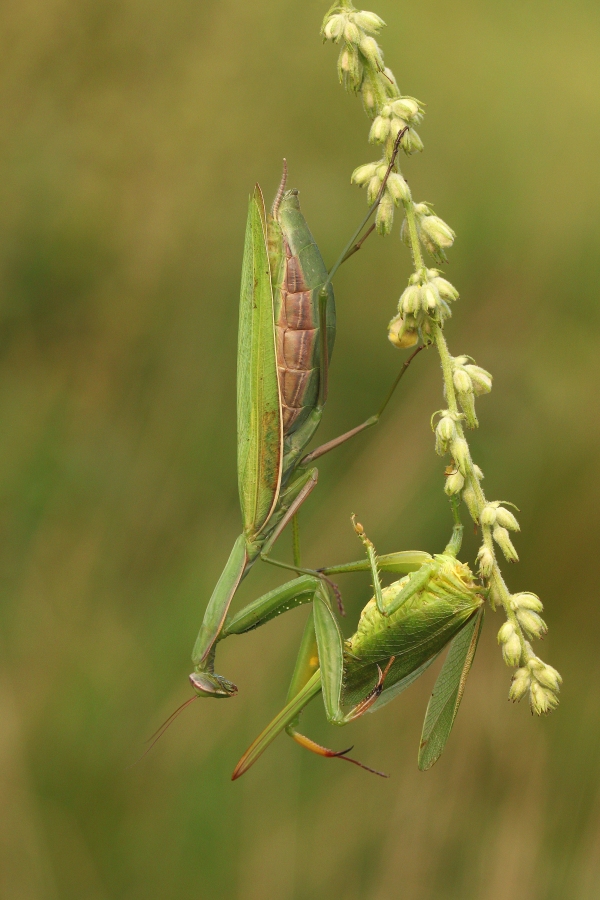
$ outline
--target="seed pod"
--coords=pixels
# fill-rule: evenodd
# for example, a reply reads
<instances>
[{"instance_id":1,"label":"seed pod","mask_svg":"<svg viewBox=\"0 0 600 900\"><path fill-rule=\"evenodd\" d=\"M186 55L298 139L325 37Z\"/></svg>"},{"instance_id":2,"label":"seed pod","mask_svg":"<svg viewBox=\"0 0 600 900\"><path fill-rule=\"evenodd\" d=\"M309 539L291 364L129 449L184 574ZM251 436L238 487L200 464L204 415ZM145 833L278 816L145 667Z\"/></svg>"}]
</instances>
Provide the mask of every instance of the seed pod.
<instances>
[{"instance_id":1,"label":"seed pod","mask_svg":"<svg viewBox=\"0 0 600 900\"><path fill-rule=\"evenodd\" d=\"M378 33L385 24L385 22L379 16L372 12L366 11L360 11L353 14L353 19L357 26L367 32L374 34Z\"/></svg>"},{"instance_id":2,"label":"seed pod","mask_svg":"<svg viewBox=\"0 0 600 900\"><path fill-rule=\"evenodd\" d=\"M513 676L509 692L509 700L516 702L522 699L530 688L531 682L531 676L529 670L524 667L518 669Z\"/></svg>"},{"instance_id":3,"label":"seed pod","mask_svg":"<svg viewBox=\"0 0 600 900\"><path fill-rule=\"evenodd\" d=\"M351 182L362 187L367 184L376 173L378 168L378 163L370 163L359 166L355 169L351 177Z\"/></svg>"},{"instance_id":4,"label":"seed pod","mask_svg":"<svg viewBox=\"0 0 600 900\"><path fill-rule=\"evenodd\" d=\"M411 200L411 194L408 184L404 178L397 173L393 172L389 176L386 186L396 204L400 201L407 202Z\"/></svg>"},{"instance_id":5,"label":"seed pod","mask_svg":"<svg viewBox=\"0 0 600 900\"><path fill-rule=\"evenodd\" d=\"M484 507L481 513L480 517L480 521L482 525L489 526L494 526L496 519L496 509L489 504Z\"/></svg>"},{"instance_id":6,"label":"seed pod","mask_svg":"<svg viewBox=\"0 0 600 900\"><path fill-rule=\"evenodd\" d=\"M521 656L521 644L513 624L507 621L501 627L498 634L498 642L501 646L503 657L507 665L513 667L519 664Z\"/></svg>"},{"instance_id":7,"label":"seed pod","mask_svg":"<svg viewBox=\"0 0 600 900\"><path fill-rule=\"evenodd\" d=\"M347 18L343 14L338 14L328 18L322 29L322 34L326 40L338 42L344 30L344 26Z\"/></svg>"},{"instance_id":8,"label":"seed pod","mask_svg":"<svg viewBox=\"0 0 600 900\"><path fill-rule=\"evenodd\" d=\"M560 690L560 686L562 683L562 678L557 670L536 657L527 664L533 677L543 686L556 693Z\"/></svg>"},{"instance_id":9,"label":"seed pod","mask_svg":"<svg viewBox=\"0 0 600 900\"><path fill-rule=\"evenodd\" d=\"M496 519L499 524L505 528L516 532L520 531L520 526L514 515L508 510L500 506L496 511Z\"/></svg>"},{"instance_id":10,"label":"seed pod","mask_svg":"<svg viewBox=\"0 0 600 900\"><path fill-rule=\"evenodd\" d=\"M460 492L463 488L465 481L463 475L458 471L450 474L446 479L444 488L445 492L448 496L452 496Z\"/></svg>"},{"instance_id":11,"label":"seed pod","mask_svg":"<svg viewBox=\"0 0 600 900\"><path fill-rule=\"evenodd\" d=\"M490 577L492 573L494 564L494 558L493 554L485 544L482 544L478 552L477 558L479 565L479 571L481 576L486 579ZM464 499L466 491L462 493Z\"/></svg>"},{"instance_id":12,"label":"seed pod","mask_svg":"<svg viewBox=\"0 0 600 900\"><path fill-rule=\"evenodd\" d=\"M530 689L530 703L532 711L538 715L546 714L554 709L558 706L558 699L550 689L544 687L537 681L533 679Z\"/></svg>"},{"instance_id":13,"label":"seed pod","mask_svg":"<svg viewBox=\"0 0 600 900\"><path fill-rule=\"evenodd\" d=\"M527 609L518 609L516 615L521 627L529 639L539 639L544 637L547 633L547 626L543 619L535 612Z\"/></svg>"},{"instance_id":14,"label":"seed pod","mask_svg":"<svg viewBox=\"0 0 600 900\"><path fill-rule=\"evenodd\" d=\"M511 541L507 529L497 524L493 528L492 534L493 538L499 546L508 562L518 562L518 555Z\"/></svg>"},{"instance_id":15,"label":"seed pod","mask_svg":"<svg viewBox=\"0 0 600 900\"><path fill-rule=\"evenodd\" d=\"M512 595L511 605L514 610L521 609L525 609L540 613L543 611L543 604L537 595L529 592L523 592Z\"/></svg>"}]
</instances>

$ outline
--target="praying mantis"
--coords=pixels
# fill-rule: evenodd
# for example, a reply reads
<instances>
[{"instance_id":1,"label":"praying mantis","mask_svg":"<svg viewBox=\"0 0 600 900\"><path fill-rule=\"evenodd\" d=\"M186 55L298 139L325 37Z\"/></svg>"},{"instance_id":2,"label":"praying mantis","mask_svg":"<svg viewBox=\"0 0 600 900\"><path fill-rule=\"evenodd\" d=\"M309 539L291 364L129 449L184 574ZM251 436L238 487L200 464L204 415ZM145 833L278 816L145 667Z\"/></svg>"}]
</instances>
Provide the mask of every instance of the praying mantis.
<instances>
[{"instance_id":1,"label":"praying mantis","mask_svg":"<svg viewBox=\"0 0 600 900\"><path fill-rule=\"evenodd\" d=\"M209 601L193 652L194 672L189 676L196 697L228 698L236 695L237 686L214 670L216 648L221 639L255 629L293 607L312 603L285 707L246 752L233 773L234 780L244 773L283 729L301 745L323 756L339 758L369 768L341 752L322 747L296 730L301 710L322 691L327 719L341 726L389 702L421 675L449 643L451 648L426 715L419 765L426 769L439 757L451 729L477 643L482 619L482 595L468 567L456 559L463 529L456 519L453 536L444 553L434 557L419 551L398 552L379 557L359 524L354 525L368 553L365 560L317 570L302 569L299 559L296 512L318 483L313 461L377 422L418 348L404 364L378 413L350 431L310 452L305 452L320 423L327 396L328 369L335 337L335 310L331 281L339 265L357 249L372 230L355 242L385 191L385 182L369 213L329 274L300 210L297 191L285 190L286 168L269 215L262 194L257 184L250 199L242 271L238 349L238 478L243 527ZM353 571L371 571L375 595L363 610L356 634L344 643L335 615L336 590L329 576ZM254 601L234 616L228 610L239 585L258 558L296 572L298 577ZM294 525L294 566L270 558L272 546L290 520ZM387 571L405 576L384 589L381 585L380 572ZM399 133L388 172L392 169L403 132Z\"/></svg>"},{"instance_id":2,"label":"praying mantis","mask_svg":"<svg viewBox=\"0 0 600 900\"><path fill-rule=\"evenodd\" d=\"M306 448L320 424L327 396L328 370L335 337L335 305L331 281L342 262L358 249L372 228L357 245L356 240L383 195L387 178L383 181L379 195L334 267L329 273L302 214L296 190L285 190L287 170L284 162L284 173L271 210L267 215L261 189L257 184L250 199L245 238L240 300L237 391L238 479L243 527L209 601L192 654L194 670L189 678L197 694L204 697L225 698L235 695L237 686L214 671L215 651L234 593L258 558L282 566L268 556L271 547L317 484L318 473L312 462L350 438L377 423L409 362L405 363L379 411L363 423L305 455ZM388 170L390 175L404 130L398 136Z\"/></svg>"}]
</instances>

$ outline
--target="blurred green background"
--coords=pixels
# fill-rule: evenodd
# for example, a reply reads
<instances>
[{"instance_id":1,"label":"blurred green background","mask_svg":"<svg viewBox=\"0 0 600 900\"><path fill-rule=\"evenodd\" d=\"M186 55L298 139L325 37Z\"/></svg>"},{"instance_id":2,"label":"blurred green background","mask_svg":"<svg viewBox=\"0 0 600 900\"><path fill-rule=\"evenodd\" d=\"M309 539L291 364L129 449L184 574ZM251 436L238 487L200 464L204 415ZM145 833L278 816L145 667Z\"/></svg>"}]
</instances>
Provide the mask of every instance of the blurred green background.
<instances>
[{"instance_id":1,"label":"blurred green background","mask_svg":"<svg viewBox=\"0 0 600 900\"><path fill-rule=\"evenodd\" d=\"M491 498L510 499L521 508L520 564L507 572L511 587L541 594L551 631L539 653L565 676L561 707L544 721L506 702L509 679L494 639L502 617L490 614L454 732L439 765L424 775L415 768L421 721L435 675L432 670L401 699L341 732L327 726L316 702L305 719L311 734L392 773L389 782L313 756L281 737L249 774L233 785L229 776L241 753L283 702L306 612L303 608L221 648L218 668L242 687L231 704L195 703L139 765L130 768L148 736L188 693L189 654L208 597L239 529L235 467L235 370L238 290L247 197L256 179L272 197L285 154L307 218L329 263L365 210L365 195L348 184L353 167L374 158L362 109L336 85L335 50L321 45L318 32L326 2L214 0L8 0L0 6L0 452L2 611L0 638L0 891L1 900L384 900L591 900L600 896L600 666L598 662L599 389L600 167L600 7L590 0L419 0L378 0L375 10L388 22L382 43L403 91L427 102L423 154L404 164L416 200L429 200L459 234L447 272L462 294L446 332L454 354L467 352L495 375L494 391L478 403L481 427L472 442ZM302 512L304 559L314 565L342 562L361 555L348 518L355 510L380 551L442 548L451 524L428 418L442 403L439 365L432 352L419 356L381 426L322 461L320 486ZM322 440L353 426L375 410L404 356L389 345L385 330L409 271L408 255L395 235L373 239L340 273L336 288L340 324ZM367 575L342 578L349 634L369 593ZM257 565L240 592L240 603L281 582L280 573ZM472 561L477 541L469 534L465 553Z\"/></svg>"}]
</instances>

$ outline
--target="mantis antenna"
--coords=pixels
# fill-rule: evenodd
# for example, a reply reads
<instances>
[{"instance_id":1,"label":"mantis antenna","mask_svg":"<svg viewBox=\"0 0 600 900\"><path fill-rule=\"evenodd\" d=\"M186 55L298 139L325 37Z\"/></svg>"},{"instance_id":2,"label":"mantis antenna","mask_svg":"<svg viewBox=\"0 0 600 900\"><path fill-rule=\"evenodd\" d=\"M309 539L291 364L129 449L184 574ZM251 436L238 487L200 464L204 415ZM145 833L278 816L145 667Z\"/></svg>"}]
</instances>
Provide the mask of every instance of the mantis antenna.
<instances>
[{"instance_id":1,"label":"mantis antenna","mask_svg":"<svg viewBox=\"0 0 600 900\"><path fill-rule=\"evenodd\" d=\"M272 217L276 218L281 201L284 193L287 180L287 161L284 157L283 162L283 168L282 177L272 206L271 213Z\"/></svg>"}]
</instances>

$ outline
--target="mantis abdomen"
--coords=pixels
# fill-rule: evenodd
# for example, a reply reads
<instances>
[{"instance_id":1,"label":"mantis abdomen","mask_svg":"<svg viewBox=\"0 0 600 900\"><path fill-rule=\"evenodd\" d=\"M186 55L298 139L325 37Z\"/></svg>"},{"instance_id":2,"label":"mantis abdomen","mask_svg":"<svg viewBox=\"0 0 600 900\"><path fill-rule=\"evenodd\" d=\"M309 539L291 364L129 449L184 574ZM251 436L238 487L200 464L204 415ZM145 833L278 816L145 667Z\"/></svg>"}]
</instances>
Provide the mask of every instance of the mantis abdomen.
<instances>
[{"instance_id":1,"label":"mantis abdomen","mask_svg":"<svg viewBox=\"0 0 600 900\"><path fill-rule=\"evenodd\" d=\"M319 250L300 211L297 191L288 191L284 195L277 211L277 221L282 230L281 265L276 270L274 289L277 362L282 404L282 415L284 435L292 434L303 424L317 403L321 373L321 344L318 295L327 278L327 271ZM332 292L329 291L327 308L328 355L332 352L335 332L335 312Z\"/></svg>"}]
</instances>

